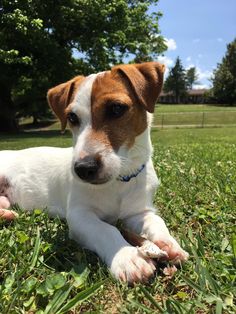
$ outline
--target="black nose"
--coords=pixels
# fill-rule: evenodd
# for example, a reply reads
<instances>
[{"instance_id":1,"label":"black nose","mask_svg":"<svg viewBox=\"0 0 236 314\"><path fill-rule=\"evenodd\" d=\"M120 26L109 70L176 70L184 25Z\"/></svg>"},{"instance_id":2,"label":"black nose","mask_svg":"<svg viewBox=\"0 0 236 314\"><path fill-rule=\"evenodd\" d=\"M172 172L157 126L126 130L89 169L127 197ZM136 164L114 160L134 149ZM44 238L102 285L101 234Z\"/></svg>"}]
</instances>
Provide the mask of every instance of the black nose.
<instances>
[{"instance_id":1,"label":"black nose","mask_svg":"<svg viewBox=\"0 0 236 314\"><path fill-rule=\"evenodd\" d=\"M74 164L74 170L78 177L85 181L91 182L92 181L95 179L96 179L98 171L101 165L100 159L95 156L86 156L85 158L81 159Z\"/></svg>"}]
</instances>

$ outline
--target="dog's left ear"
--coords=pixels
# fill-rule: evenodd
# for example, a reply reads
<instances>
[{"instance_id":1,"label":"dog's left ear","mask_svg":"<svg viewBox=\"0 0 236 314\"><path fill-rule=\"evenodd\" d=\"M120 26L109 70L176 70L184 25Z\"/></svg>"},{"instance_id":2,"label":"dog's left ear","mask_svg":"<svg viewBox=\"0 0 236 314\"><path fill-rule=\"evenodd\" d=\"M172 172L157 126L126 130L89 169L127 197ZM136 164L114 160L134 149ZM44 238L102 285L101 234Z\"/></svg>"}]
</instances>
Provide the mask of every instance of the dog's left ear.
<instances>
[{"instance_id":1,"label":"dog's left ear","mask_svg":"<svg viewBox=\"0 0 236 314\"><path fill-rule=\"evenodd\" d=\"M83 76L77 76L71 80L56 86L50 89L47 94L47 99L49 104L51 108L55 114L59 119L61 123L61 129L63 133L65 129L67 124L66 109L68 105L72 102L74 95L75 91L78 87L78 86L84 78Z\"/></svg>"},{"instance_id":2,"label":"dog's left ear","mask_svg":"<svg viewBox=\"0 0 236 314\"><path fill-rule=\"evenodd\" d=\"M145 62L147 63L122 65L114 67L111 71L117 71L124 79L128 80L135 95L143 106L144 106L147 111L153 113L157 99L162 89L165 66L157 62Z\"/></svg>"}]
</instances>

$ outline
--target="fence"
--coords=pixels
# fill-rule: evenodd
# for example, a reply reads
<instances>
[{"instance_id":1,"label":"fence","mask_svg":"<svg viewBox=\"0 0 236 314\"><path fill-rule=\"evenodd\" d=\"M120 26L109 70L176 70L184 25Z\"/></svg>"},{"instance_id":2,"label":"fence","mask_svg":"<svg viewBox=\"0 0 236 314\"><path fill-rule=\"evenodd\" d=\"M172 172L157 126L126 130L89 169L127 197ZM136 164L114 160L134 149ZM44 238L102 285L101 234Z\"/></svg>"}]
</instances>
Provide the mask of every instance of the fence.
<instances>
[{"instance_id":1,"label":"fence","mask_svg":"<svg viewBox=\"0 0 236 314\"><path fill-rule=\"evenodd\" d=\"M216 111L208 112L182 112L158 113L158 110L155 114L153 124L154 127L163 128L169 128L202 127L200 128L209 127L236 126L236 111L220 111L214 112Z\"/></svg>"}]
</instances>

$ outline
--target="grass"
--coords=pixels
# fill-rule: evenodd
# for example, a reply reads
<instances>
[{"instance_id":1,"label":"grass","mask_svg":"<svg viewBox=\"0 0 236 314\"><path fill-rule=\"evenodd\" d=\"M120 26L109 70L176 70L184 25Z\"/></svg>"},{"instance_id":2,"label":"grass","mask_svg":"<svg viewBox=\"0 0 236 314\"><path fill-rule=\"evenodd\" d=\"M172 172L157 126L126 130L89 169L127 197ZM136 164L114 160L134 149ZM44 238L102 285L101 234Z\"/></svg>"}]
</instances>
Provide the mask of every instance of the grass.
<instances>
[{"instance_id":1,"label":"grass","mask_svg":"<svg viewBox=\"0 0 236 314\"><path fill-rule=\"evenodd\" d=\"M236 128L210 128L208 129L153 129L152 134L155 149L153 158L156 171L162 182L155 198L155 203L171 231L175 235L190 254L190 260L171 279L163 275L161 264L154 279L147 285L137 285L131 288L117 282L111 277L107 269L95 254L81 249L68 238L68 229L65 223L57 219L50 219L40 208L31 213L27 213L18 208L20 215L18 220L8 225L0 222L0 313L85 313L226 313L235 313L236 248L235 220L236 200ZM18 149L31 146L50 145L67 147L72 143L69 133L63 136L54 130L40 131L12 136L0 135L0 149Z\"/></svg>"},{"instance_id":2,"label":"grass","mask_svg":"<svg viewBox=\"0 0 236 314\"><path fill-rule=\"evenodd\" d=\"M196 105L158 105L155 112L154 117L154 125L160 127L187 127L211 127L218 126L218 127L227 125L230 126L236 126L236 107L222 107L211 105Z\"/></svg>"},{"instance_id":3,"label":"grass","mask_svg":"<svg viewBox=\"0 0 236 314\"><path fill-rule=\"evenodd\" d=\"M175 105L171 104L169 105L157 104L157 111L161 113L165 113L182 112L210 112L235 111L236 113L236 107L230 106L218 106L210 104L209 105L203 104L181 104Z\"/></svg>"}]
</instances>

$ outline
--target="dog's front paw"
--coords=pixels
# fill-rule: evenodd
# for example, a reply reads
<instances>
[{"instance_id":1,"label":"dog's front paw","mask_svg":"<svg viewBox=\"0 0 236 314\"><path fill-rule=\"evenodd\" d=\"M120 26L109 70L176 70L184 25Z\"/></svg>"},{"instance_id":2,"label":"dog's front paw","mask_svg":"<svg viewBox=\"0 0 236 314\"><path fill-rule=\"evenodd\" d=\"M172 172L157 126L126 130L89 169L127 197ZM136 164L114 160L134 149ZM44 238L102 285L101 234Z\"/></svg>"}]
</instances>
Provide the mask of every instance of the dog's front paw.
<instances>
[{"instance_id":1,"label":"dog's front paw","mask_svg":"<svg viewBox=\"0 0 236 314\"><path fill-rule=\"evenodd\" d=\"M176 240L169 234L167 234L167 235L159 237L153 241L160 249L164 251L168 254L168 258L166 258L175 264L183 263L184 262L188 260L189 254L185 251L184 251Z\"/></svg>"},{"instance_id":2,"label":"dog's front paw","mask_svg":"<svg viewBox=\"0 0 236 314\"><path fill-rule=\"evenodd\" d=\"M122 281L127 282L131 284L138 282L147 282L150 277L152 277L155 271L155 267L151 259L144 259L135 247L128 246L123 248L117 253L116 253L111 262L110 268L112 273L114 277Z\"/></svg>"}]
</instances>

